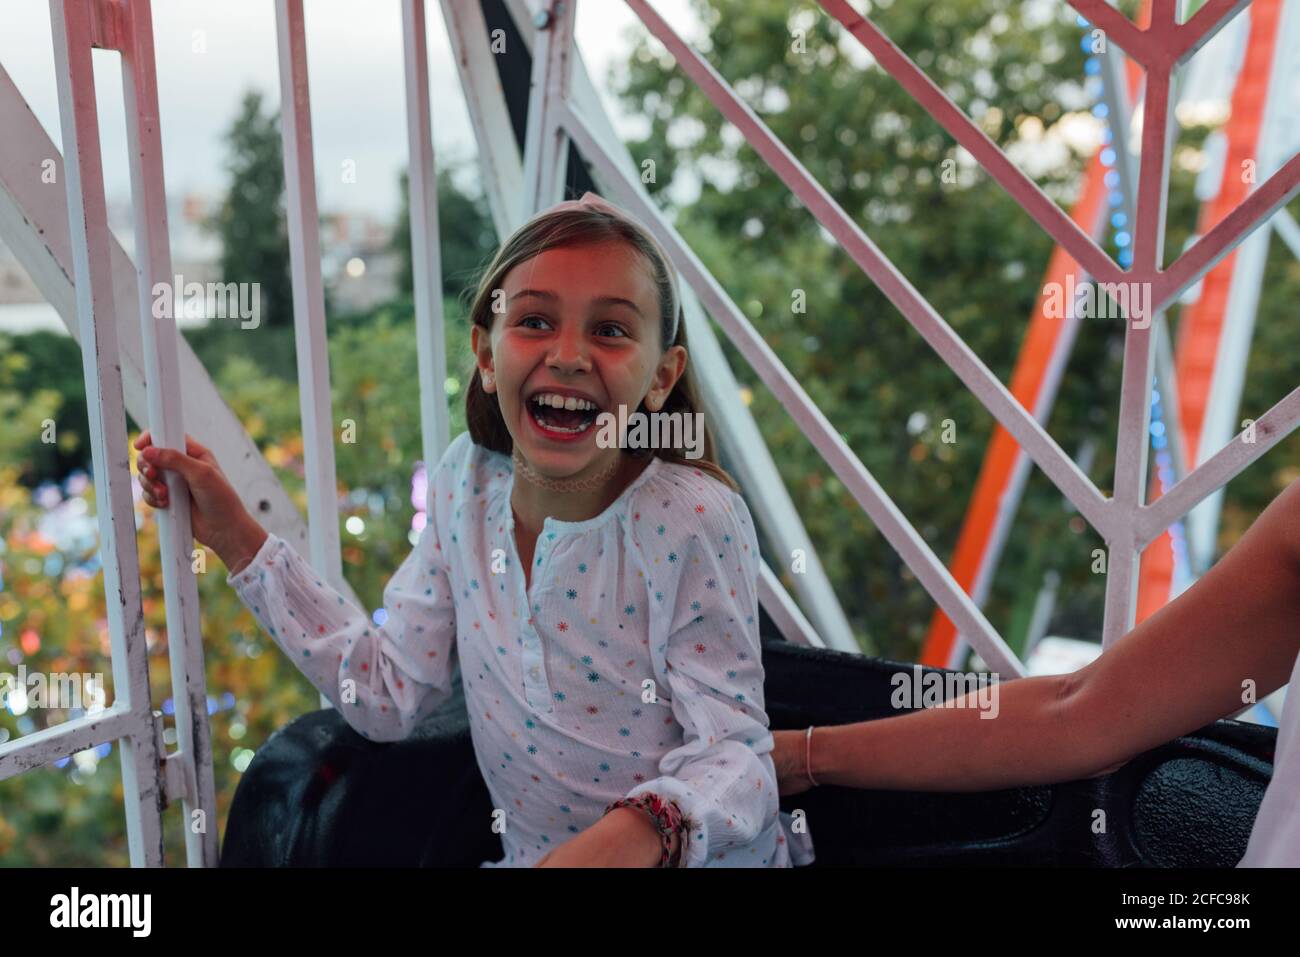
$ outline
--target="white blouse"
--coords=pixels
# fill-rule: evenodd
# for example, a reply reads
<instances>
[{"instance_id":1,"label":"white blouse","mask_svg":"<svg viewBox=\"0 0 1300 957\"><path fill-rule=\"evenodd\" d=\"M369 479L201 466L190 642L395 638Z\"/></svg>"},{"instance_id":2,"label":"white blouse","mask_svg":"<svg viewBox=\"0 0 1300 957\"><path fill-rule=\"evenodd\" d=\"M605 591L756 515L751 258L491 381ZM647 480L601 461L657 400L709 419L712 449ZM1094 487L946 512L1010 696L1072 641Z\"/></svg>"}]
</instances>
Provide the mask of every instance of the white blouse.
<instances>
[{"instance_id":1,"label":"white blouse","mask_svg":"<svg viewBox=\"0 0 1300 957\"><path fill-rule=\"evenodd\" d=\"M682 865L783 867L812 860L811 836L780 811L764 698L756 589L759 549L745 500L701 470L655 458L603 513L583 522L546 519L537 540L528 587L519 565L510 500L515 470L510 457L479 447L463 432L450 445L429 481L428 522L416 546L386 586L382 627L338 594L283 540L271 534L250 564L227 580L272 638L360 734L377 741L400 740L450 693L454 666L460 666L477 761L495 807L492 820L464 823L500 831L507 866L528 866L599 820L610 801L651 792L675 801L690 822Z\"/></svg>"},{"instance_id":2,"label":"white blouse","mask_svg":"<svg viewBox=\"0 0 1300 957\"><path fill-rule=\"evenodd\" d=\"M1272 778L1263 799L1240 867L1300 867L1300 655L1298 655L1291 678L1278 732Z\"/></svg>"}]
</instances>

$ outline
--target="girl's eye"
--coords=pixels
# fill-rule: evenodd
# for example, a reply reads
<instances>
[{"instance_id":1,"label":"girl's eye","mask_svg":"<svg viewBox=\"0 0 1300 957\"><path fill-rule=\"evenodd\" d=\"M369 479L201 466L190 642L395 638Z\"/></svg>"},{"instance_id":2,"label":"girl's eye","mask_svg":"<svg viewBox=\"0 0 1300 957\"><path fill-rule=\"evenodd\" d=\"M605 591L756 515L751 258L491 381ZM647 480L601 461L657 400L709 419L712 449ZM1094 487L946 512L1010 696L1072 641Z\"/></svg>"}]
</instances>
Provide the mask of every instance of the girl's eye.
<instances>
[{"instance_id":1,"label":"girl's eye","mask_svg":"<svg viewBox=\"0 0 1300 957\"><path fill-rule=\"evenodd\" d=\"M627 337L628 333L621 325L611 322L600 324L598 331L602 337L614 338ZM531 324L540 322L544 326L549 325L549 320L539 314L529 314L519 319L519 326L529 328L542 328Z\"/></svg>"}]
</instances>

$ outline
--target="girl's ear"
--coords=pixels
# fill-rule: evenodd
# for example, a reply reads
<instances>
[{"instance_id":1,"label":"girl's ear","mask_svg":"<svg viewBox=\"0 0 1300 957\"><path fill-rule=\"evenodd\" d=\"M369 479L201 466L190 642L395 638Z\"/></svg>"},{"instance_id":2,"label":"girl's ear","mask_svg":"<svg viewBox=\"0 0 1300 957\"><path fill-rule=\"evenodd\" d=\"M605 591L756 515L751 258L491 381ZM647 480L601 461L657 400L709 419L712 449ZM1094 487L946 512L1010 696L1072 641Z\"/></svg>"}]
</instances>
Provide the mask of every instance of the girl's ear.
<instances>
[{"instance_id":1,"label":"girl's ear","mask_svg":"<svg viewBox=\"0 0 1300 957\"><path fill-rule=\"evenodd\" d=\"M491 353L490 334L481 326L474 322L471 331L471 346L476 356L476 362L480 373L481 383L485 393L495 393L495 379L493 358Z\"/></svg>"},{"instance_id":2,"label":"girl's ear","mask_svg":"<svg viewBox=\"0 0 1300 957\"><path fill-rule=\"evenodd\" d=\"M666 350L659 363L651 388L645 398L646 406L653 412L660 410L685 370L688 358L686 349L679 345L675 345Z\"/></svg>"}]
</instances>

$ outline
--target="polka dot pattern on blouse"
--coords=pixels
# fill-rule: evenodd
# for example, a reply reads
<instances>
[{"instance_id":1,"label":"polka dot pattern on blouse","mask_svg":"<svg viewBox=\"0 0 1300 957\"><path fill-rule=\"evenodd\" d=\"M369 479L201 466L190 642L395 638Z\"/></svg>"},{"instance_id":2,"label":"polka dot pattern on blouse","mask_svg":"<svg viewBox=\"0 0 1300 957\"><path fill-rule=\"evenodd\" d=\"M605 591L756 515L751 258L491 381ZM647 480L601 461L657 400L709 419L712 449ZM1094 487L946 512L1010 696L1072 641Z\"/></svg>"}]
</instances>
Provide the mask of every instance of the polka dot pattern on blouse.
<instances>
[{"instance_id":1,"label":"polka dot pattern on blouse","mask_svg":"<svg viewBox=\"0 0 1300 957\"><path fill-rule=\"evenodd\" d=\"M460 668L478 764L504 827L502 866L528 866L597 821L610 801L650 792L676 802L690 823L683 866L787 866L811 859L811 838L791 831L790 815L780 814L763 693L756 586L760 558L751 516L743 498L700 469L655 458L601 515L576 523L547 518L535 545L529 584L520 570L510 498L514 477L510 457L483 449L464 432L453 441L430 478L427 527L384 591L385 622L381 627L328 586L286 542L272 534L247 567L228 579L269 635L358 732L375 741L401 740L450 693L454 668Z\"/></svg>"}]
</instances>

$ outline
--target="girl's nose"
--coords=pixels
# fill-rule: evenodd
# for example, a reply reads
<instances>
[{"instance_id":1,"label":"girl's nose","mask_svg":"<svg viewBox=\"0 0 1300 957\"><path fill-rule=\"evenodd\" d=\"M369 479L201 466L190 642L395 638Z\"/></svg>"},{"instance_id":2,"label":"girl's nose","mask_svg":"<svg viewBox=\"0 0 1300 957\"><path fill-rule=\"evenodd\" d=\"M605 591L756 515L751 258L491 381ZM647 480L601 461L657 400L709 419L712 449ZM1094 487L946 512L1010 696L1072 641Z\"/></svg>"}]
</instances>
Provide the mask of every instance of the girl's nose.
<instances>
[{"instance_id":1,"label":"girl's nose","mask_svg":"<svg viewBox=\"0 0 1300 957\"><path fill-rule=\"evenodd\" d=\"M589 371L590 365L586 339L579 324L567 324L561 331L548 358L548 363L557 370L574 371Z\"/></svg>"}]
</instances>

